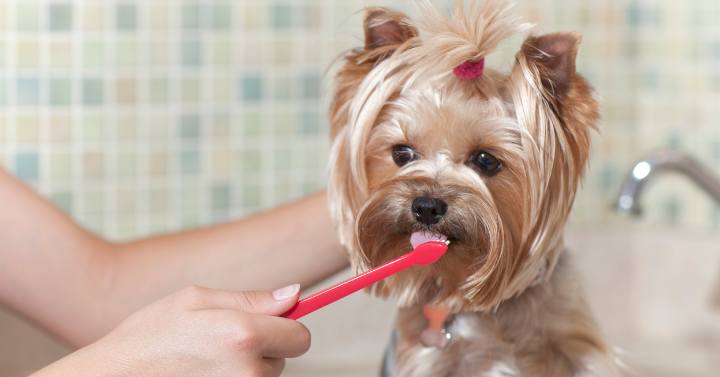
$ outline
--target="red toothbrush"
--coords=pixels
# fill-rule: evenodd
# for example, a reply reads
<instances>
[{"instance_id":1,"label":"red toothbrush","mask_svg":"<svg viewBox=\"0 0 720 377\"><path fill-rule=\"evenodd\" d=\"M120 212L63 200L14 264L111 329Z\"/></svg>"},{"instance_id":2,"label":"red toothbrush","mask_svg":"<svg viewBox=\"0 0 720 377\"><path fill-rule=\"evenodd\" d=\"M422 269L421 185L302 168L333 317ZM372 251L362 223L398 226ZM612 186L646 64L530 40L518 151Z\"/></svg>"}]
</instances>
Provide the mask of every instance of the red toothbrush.
<instances>
[{"instance_id":1,"label":"red toothbrush","mask_svg":"<svg viewBox=\"0 0 720 377\"><path fill-rule=\"evenodd\" d=\"M394 274L415 265L424 265L434 263L444 255L448 248L448 241L430 241L417 246L414 250L382 265L345 281L300 300L294 307L287 312L283 314L283 318L298 319L304 316L328 305Z\"/></svg>"}]
</instances>

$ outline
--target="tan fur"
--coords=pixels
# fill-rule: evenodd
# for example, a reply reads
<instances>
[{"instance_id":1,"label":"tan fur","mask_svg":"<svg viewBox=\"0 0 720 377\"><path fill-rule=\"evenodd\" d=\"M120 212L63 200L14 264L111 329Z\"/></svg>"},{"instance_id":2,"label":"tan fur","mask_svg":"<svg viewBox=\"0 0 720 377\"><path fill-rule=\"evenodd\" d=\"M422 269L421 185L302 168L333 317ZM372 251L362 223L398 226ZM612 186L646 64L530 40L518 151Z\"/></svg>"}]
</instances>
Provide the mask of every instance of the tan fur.
<instances>
[{"instance_id":1,"label":"tan fur","mask_svg":"<svg viewBox=\"0 0 720 377\"><path fill-rule=\"evenodd\" d=\"M481 78L465 82L453 76L452 69L460 63L486 56L502 39L529 28L512 16L505 2L493 0L482 3L457 1L452 19L446 19L426 0L418 2L419 21L413 22L403 14L377 7L366 11L365 46L349 53L336 79L336 91L330 111L332 143L329 196L341 239L356 270L365 270L410 250L409 235L416 230L434 230L452 238L448 253L435 265L412 268L373 286L372 292L383 297L394 297L400 305L399 376L480 376L505 375L543 377L618 375L611 356L586 307L568 268L557 268L563 251L563 231L589 155L589 133L598 119L597 104L586 81L575 73L575 56L580 39L577 33L560 33L527 38L516 57L516 63L507 74L488 69ZM444 351L423 348L417 340L425 322L419 307L428 303L444 305L459 315L453 325L460 336ZM437 197L448 203L448 212L438 224L429 227L414 221L409 205L419 196ZM491 152L503 162L503 171L490 177L478 173L467 161L479 148ZM421 158L398 168L390 157L393 145L412 145Z\"/></svg>"}]
</instances>

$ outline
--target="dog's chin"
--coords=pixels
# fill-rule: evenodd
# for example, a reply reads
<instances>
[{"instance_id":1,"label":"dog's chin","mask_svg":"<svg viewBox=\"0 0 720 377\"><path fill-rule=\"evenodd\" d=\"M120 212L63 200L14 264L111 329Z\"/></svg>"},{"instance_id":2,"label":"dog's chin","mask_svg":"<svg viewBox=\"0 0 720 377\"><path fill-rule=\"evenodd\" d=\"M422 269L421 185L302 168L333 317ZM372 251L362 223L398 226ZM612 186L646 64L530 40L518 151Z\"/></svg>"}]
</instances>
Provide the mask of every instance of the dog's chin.
<instances>
[{"instance_id":1,"label":"dog's chin","mask_svg":"<svg viewBox=\"0 0 720 377\"><path fill-rule=\"evenodd\" d=\"M447 234L447 238L450 242L448 250L444 256L434 264L414 266L374 285L369 291L373 294L382 298L395 300L399 306L423 305L427 304L448 307L452 312L471 311L480 310L480 305L467 297L468 291L467 283L478 267L478 261L482 260L481 246L475 243L471 243L452 234ZM365 266L359 266L361 270L376 267L408 252L412 249L411 239L413 232L394 235L383 239L368 240L360 246L363 251L363 259L367 262Z\"/></svg>"}]
</instances>

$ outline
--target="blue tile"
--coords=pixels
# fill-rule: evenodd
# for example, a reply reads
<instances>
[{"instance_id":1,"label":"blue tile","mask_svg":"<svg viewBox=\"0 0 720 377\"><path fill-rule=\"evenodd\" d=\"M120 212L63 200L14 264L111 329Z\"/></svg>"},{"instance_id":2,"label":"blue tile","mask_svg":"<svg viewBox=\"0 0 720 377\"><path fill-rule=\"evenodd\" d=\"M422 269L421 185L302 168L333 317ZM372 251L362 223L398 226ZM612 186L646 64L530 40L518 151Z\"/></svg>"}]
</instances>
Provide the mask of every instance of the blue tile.
<instances>
[{"instance_id":1,"label":"blue tile","mask_svg":"<svg viewBox=\"0 0 720 377\"><path fill-rule=\"evenodd\" d=\"M125 31L131 31L137 29L137 9L135 4L118 4L116 7L115 14L116 26L118 30Z\"/></svg>"},{"instance_id":2,"label":"blue tile","mask_svg":"<svg viewBox=\"0 0 720 377\"><path fill-rule=\"evenodd\" d=\"M199 66L202 62L202 46L200 41L196 39L191 40L183 40L181 46L181 61L183 65L188 66Z\"/></svg>"},{"instance_id":3,"label":"blue tile","mask_svg":"<svg viewBox=\"0 0 720 377\"><path fill-rule=\"evenodd\" d=\"M283 30L291 28L293 24L293 11L290 5L284 4L276 4L272 6L271 14L272 20L272 25L274 29Z\"/></svg>"},{"instance_id":4,"label":"blue tile","mask_svg":"<svg viewBox=\"0 0 720 377\"><path fill-rule=\"evenodd\" d=\"M180 120L179 137L184 140L195 140L199 139L200 135L200 119L198 114L185 114L181 116Z\"/></svg>"},{"instance_id":5,"label":"blue tile","mask_svg":"<svg viewBox=\"0 0 720 377\"><path fill-rule=\"evenodd\" d=\"M321 80L319 75L316 73L308 73L303 76L302 81L302 94L304 98L316 99L320 97L320 84Z\"/></svg>"},{"instance_id":6,"label":"blue tile","mask_svg":"<svg viewBox=\"0 0 720 377\"><path fill-rule=\"evenodd\" d=\"M71 81L68 79L51 79L49 83L49 99L50 105L55 106L66 106L72 104L72 92Z\"/></svg>"},{"instance_id":7,"label":"blue tile","mask_svg":"<svg viewBox=\"0 0 720 377\"><path fill-rule=\"evenodd\" d=\"M16 80L17 98L17 103L20 105L38 105L40 96L40 84L38 78L20 78Z\"/></svg>"},{"instance_id":8,"label":"blue tile","mask_svg":"<svg viewBox=\"0 0 720 377\"><path fill-rule=\"evenodd\" d=\"M180 157L179 161L180 167L180 172L184 175L195 175L199 174L200 168L200 156L198 150L190 149L185 149L180 152Z\"/></svg>"},{"instance_id":9,"label":"blue tile","mask_svg":"<svg viewBox=\"0 0 720 377\"><path fill-rule=\"evenodd\" d=\"M73 19L72 8L69 3L57 3L55 4L50 4L49 9L49 19L48 23L50 31L69 31L72 27Z\"/></svg>"},{"instance_id":10,"label":"blue tile","mask_svg":"<svg viewBox=\"0 0 720 377\"><path fill-rule=\"evenodd\" d=\"M73 206L74 196L72 192L62 191L64 192L58 192L50 194L50 200L58 207L66 213L71 214Z\"/></svg>"},{"instance_id":11,"label":"blue tile","mask_svg":"<svg viewBox=\"0 0 720 377\"><path fill-rule=\"evenodd\" d=\"M88 105L99 105L103 103L104 99L104 87L103 82L99 79L84 79L82 83L82 90L83 104Z\"/></svg>"},{"instance_id":12,"label":"blue tile","mask_svg":"<svg viewBox=\"0 0 720 377\"><path fill-rule=\"evenodd\" d=\"M241 79L241 86L240 91L242 100L249 101L258 101L262 99L263 95L263 82L261 77L257 75L249 75Z\"/></svg>"},{"instance_id":13,"label":"blue tile","mask_svg":"<svg viewBox=\"0 0 720 377\"><path fill-rule=\"evenodd\" d=\"M39 160L37 152L18 152L15 157L15 173L18 178L24 181L29 182L37 180L39 176Z\"/></svg>"},{"instance_id":14,"label":"blue tile","mask_svg":"<svg viewBox=\"0 0 720 377\"><path fill-rule=\"evenodd\" d=\"M221 3L213 6L212 10L210 23L212 28L216 30L226 30L230 28L232 24L232 8L230 3Z\"/></svg>"}]
</instances>

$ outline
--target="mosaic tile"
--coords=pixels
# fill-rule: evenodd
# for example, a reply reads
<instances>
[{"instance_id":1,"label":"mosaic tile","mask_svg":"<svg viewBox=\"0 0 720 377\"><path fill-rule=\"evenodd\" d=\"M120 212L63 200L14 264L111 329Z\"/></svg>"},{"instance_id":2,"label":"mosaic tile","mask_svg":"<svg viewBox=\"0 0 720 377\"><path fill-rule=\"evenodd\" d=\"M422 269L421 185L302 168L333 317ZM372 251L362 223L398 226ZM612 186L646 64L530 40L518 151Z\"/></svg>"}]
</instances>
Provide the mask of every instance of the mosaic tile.
<instances>
[{"instance_id":1,"label":"mosaic tile","mask_svg":"<svg viewBox=\"0 0 720 377\"><path fill-rule=\"evenodd\" d=\"M15 119L16 123L15 132L15 141L22 144L36 144L39 142L40 124L40 117L36 114L23 114L17 116Z\"/></svg>"},{"instance_id":2,"label":"mosaic tile","mask_svg":"<svg viewBox=\"0 0 720 377\"><path fill-rule=\"evenodd\" d=\"M39 164L39 157L37 152L19 152L15 154L14 173L19 179L28 182L36 181L39 177L39 173L40 169Z\"/></svg>"},{"instance_id":3,"label":"mosaic tile","mask_svg":"<svg viewBox=\"0 0 720 377\"><path fill-rule=\"evenodd\" d=\"M263 81L261 77L257 75L247 75L241 79L240 86L241 86L240 91L242 95L241 99L247 101L258 101L262 99L263 95Z\"/></svg>"},{"instance_id":4,"label":"mosaic tile","mask_svg":"<svg viewBox=\"0 0 720 377\"><path fill-rule=\"evenodd\" d=\"M40 9L37 3L29 1L17 4L16 11L16 23L18 31L35 31L39 29L39 23Z\"/></svg>"},{"instance_id":5,"label":"mosaic tile","mask_svg":"<svg viewBox=\"0 0 720 377\"><path fill-rule=\"evenodd\" d=\"M101 105L104 101L104 82L100 79L89 78L91 79L83 79L82 84L82 97L84 105Z\"/></svg>"},{"instance_id":6,"label":"mosaic tile","mask_svg":"<svg viewBox=\"0 0 720 377\"><path fill-rule=\"evenodd\" d=\"M30 40L22 40L17 43L16 54L16 59L18 67L23 68L35 68L39 66L40 55L39 44L37 40L32 39Z\"/></svg>"},{"instance_id":7,"label":"mosaic tile","mask_svg":"<svg viewBox=\"0 0 720 377\"><path fill-rule=\"evenodd\" d=\"M49 53L47 57L48 62L51 67L56 68L60 68L67 69L72 67L73 61L73 46L71 42L66 40L61 40L57 41L49 41Z\"/></svg>"},{"instance_id":8,"label":"mosaic tile","mask_svg":"<svg viewBox=\"0 0 720 377\"><path fill-rule=\"evenodd\" d=\"M219 211L226 210L230 207L231 203L231 190L229 184L216 184L212 186L211 197L211 206L213 210Z\"/></svg>"},{"instance_id":9,"label":"mosaic tile","mask_svg":"<svg viewBox=\"0 0 720 377\"><path fill-rule=\"evenodd\" d=\"M90 31L102 31L105 27L106 9L106 5L101 2L96 3L86 2L83 6L78 9L81 11L81 21L83 30Z\"/></svg>"},{"instance_id":10,"label":"mosaic tile","mask_svg":"<svg viewBox=\"0 0 720 377\"><path fill-rule=\"evenodd\" d=\"M328 149L326 112L328 65L343 51L358 45L362 38L359 10L363 5L386 5L407 10L412 6L403 2L290 0L248 1L213 0L151 1L122 0L112 1L26 0L0 3L0 30L16 29L0 35L0 156L12 172L19 172L48 197L58 192L72 195L71 215L109 237L126 237L226 219L232 214L245 214L325 187ZM716 12L708 12L711 1L687 2L622 0L618 3L557 1L518 3L518 11L541 24L544 30L577 30L585 34L577 66L593 82L602 101L601 133L594 141L592 168L577 199L573 222L599 224L613 220L607 208L632 160L653 148L670 146L694 154L713 168L720 162L720 113L715 102L720 85L720 44L715 37ZM717 211L688 187L664 181L648 192L646 221L701 226L720 226ZM57 190L63 158L52 162L58 152L70 156L73 187ZM125 194L138 205L116 214L115 180L121 180ZM511 64L517 38L487 61L496 65ZM194 198L184 206L184 194ZM447 7L452 1L438 0Z\"/></svg>"},{"instance_id":11,"label":"mosaic tile","mask_svg":"<svg viewBox=\"0 0 720 377\"><path fill-rule=\"evenodd\" d=\"M134 31L137 27L137 9L135 4L117 4L115 10L115 24L117 29L121 31Z\"/></svg>"},{"instance_id":12,"label":"mosaic tile","mask_svg":"<svg viewBox=\"0 0 720 377\"><path fill-rule=\"evenodd\" d=\"M56 153L51 153L48 158L45 164L49 169L50 179L61 182L64 180L69 180L72 176L72 158L69 153L61 152Z\"/></svg>"},{"instance_id":13,"label":"mosaic tile","mask_svg":"<svg viewBox=\"0 0 720 377\"><path fill-rule=\"evenodd\" d=\"M54 106L69 106L72 102L72 90L71 81L68 79L51 79L49 83L49 105Z\"/></svg>"},{"instance_id":14,"label":"mosaic tile","mask_svg":"<svg viewBox=\"0 0 720 377\"><path fill-rule=\"evenodd\" d=\"M53 3L49 5L48 20L49 29L52 31L68 31L72 28L73 18L73 9L71 3Z\"/></svg>"},{"instance_id":15,"label":"mosaic tile","mask_svg":"<svg viewBox=\"0 0 720 377\"><path fill-rule=\"evenodd\" d=\"M36 78L18 78L16 81L16 101L18 105L38 105L40 96L40 81Z\"/></svg>"},{"instance_id":16,"label":"mosaic tile","mask_svg":"<svg viewBox=\"0 0 720 377\"><path fill-rule=\"evenodd\" d=\"M291 28L293 25L293 16L295 13L292 8L289 4L281 3L277 3L272 6L271 16L272 22L272 27L277 30L282 30Z\"/></svg>"},{"instance_id":17,"label":"mosaic tile","mask_svg":"<svg viewBox=\"0 0 720 377\"><path fill-rule=\"evenodd\" d=\"M118 103L123 104L134 104L137 100L137 87L136 89L137 81L134 79L118 79L115 83L115 98Z\"/></svg>"},{"instance_id":18,"label":"mosaic tile","mask_svg":"<svg viewBox=\"0 0 720 377\"><path fill-rule=\"evenodd\" d=\"M74 122L71 114L66 111L60 112L54 112L54 111L49 114L49 125L48 139L50 143L57 144L67 144L73 141Z\"/></svg>"},{"instance_id":19,"label":"mosaic tile","mask_svg":"<svg viewBox=\"0 0 720 377\"><path fill-rule=\"evenodd\" d=\"M198 66L202 64L202 45L198 39L187 39L182 41L181 50L181 61L183 65L188 66Z\"/></svg>"},{"instance_id":20,"label":"mosaic tile","mask_svg":"<svg viewBox=\"0 0 720 377\"><path fill-rule=\"evenodd\" d=\"M228 1L224 1L213 5L211 9L210 20L210 27L216 30L228 30L232 25L232 3Z\"/></svg>"},{"instance_id":21,"label":"mosaic tile","mask_svg":"<svg viewBox=\"0 0 720 377\"><path fill-rule=\"evenodd\" d=\"M200 138L200 119L198 114L185 114L180 117L179 126L179 137L184 140L195 141Z\"/></svg>"},{"instance_id":22,"label":"mosaic tile","mask_svg":"<svg viewBox=\"0 0 720 377\"><path fill-rule=\"evenodd\" d=\"M69 214L73 213L74 193L66 191L59 192L50 193L49 197L50 201L64 212Z\"/></svg>"},{"instance_id":23,"label":"mosaic tile","mask_svg":"<svg viewBox=\"0 0 720 377\"><path fill-rule=\"evenodd\" d=\"M198 150L192 149L185 149L180 152L178 164L180 168L180 172L184 175L195 175L199 174L200 170L200 155Z\"/></svg>"}]
</instances>

